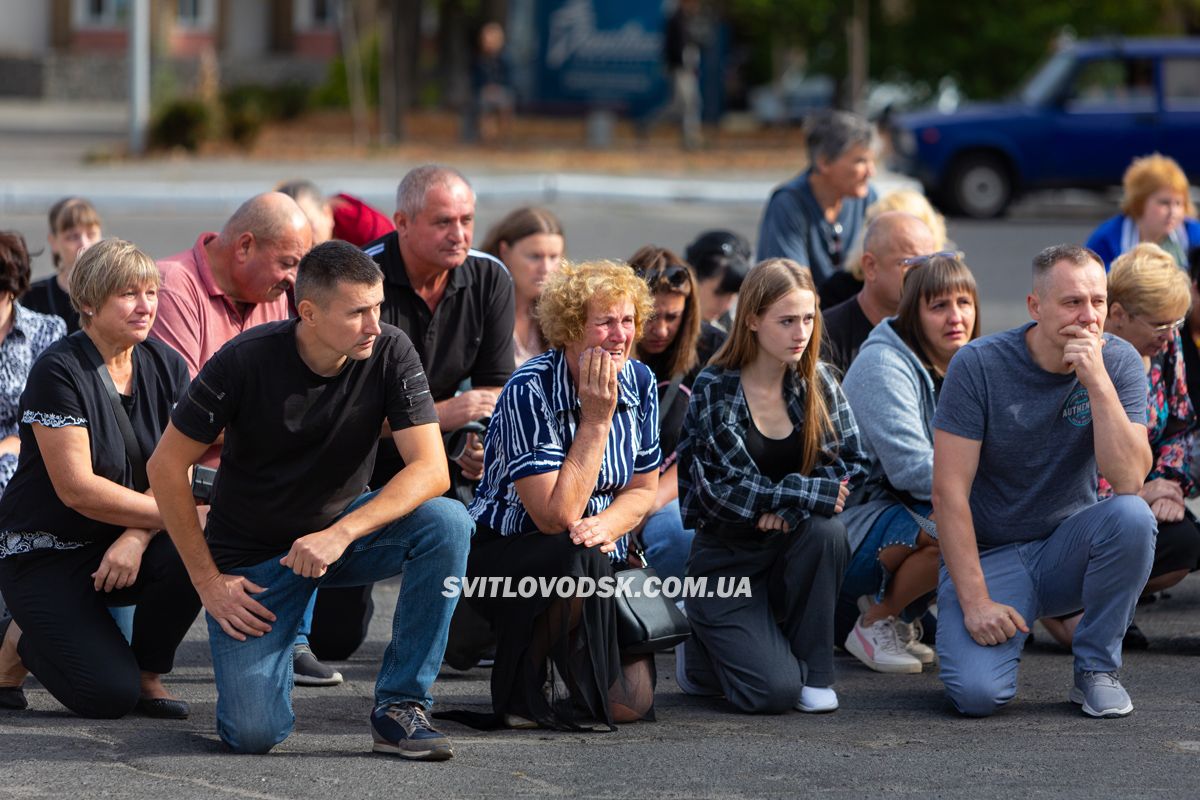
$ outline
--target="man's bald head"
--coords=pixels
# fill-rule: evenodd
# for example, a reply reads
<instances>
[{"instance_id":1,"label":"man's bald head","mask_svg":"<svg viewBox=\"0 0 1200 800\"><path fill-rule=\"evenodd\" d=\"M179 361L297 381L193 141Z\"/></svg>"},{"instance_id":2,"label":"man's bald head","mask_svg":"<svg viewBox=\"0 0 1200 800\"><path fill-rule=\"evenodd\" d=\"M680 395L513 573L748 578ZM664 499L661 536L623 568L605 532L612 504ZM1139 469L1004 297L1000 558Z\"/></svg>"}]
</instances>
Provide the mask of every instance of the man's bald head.
<instances>
[{"instance_id":1,"label":"man's bald head","mask_svg":"<svg viewBox=\"0 0 1200 800\"><path fill-rule=\"evenodd\" d=\"M936 245L933 234L926 223L911 214L896 211L882 213L870 224L864 236L862 267L865 284L864 292L868 294L870 309L883 316L894 315L898 307L904 275L907 270L904 260L933 252Z\"/></svg>"},{"instance_id":2,"label":"man's bald head","mask_svg":"<svg viewBox=\"0 0 1200 800\"><path fill-rule=\"evenodd\" d=\"M291 197L279 192L268 192L248 199L227 221L219 237L219 256L210 262L217 284L235 301L250 304L274 302L294 284L299 261L312 247L313 230L307 216Z\"/></svg>"},{"instance_id":3,"label":"man's bald head","mask_svg":"<svg viewBox=\"0 0 1200 800\"><path fill-rule=\"evenodd\" d=\"M904 238L932 238L932 233L924 221L911 214L899 211L889 211L881 214L872 221L865 232L863 247L864 252L877 252L894 240Z\"/></svg>"},{"instance_id":4,"label":"man's bald head","mask_svg":"<svg viewBox=\"0 0 1200 800\"><path fill-rule=\"evenodd\" d=\"M242 233L250 233L259 239L274 241L297 234L304 228L310 228L309 220L295 200L282 192L267 192L255 196L243 203L226 222L221 232L221 237L232 244Z\"/></svg>"}]
</instances>

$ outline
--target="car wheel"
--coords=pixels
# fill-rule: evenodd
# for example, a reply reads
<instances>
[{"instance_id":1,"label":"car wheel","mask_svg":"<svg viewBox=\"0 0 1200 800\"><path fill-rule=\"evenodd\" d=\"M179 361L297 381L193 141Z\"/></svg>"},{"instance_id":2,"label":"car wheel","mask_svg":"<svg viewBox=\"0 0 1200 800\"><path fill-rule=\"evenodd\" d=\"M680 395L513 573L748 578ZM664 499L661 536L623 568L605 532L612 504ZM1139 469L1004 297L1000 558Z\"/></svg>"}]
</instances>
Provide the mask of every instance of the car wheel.
<instances>
[{"instance_id":1,"label":"car wheel","mask_svg":"<svg viewBox=\"0 0 1200 800\"><path fill-rule=\"evenodd\" d=\"M948 177L945 195L954 209L967 216L981 219L998 217L1005 212L1012 198L1013 182L1006 165L1001 158L987 153L963 156L956 162Z\"/></svg>"}]
</instances>

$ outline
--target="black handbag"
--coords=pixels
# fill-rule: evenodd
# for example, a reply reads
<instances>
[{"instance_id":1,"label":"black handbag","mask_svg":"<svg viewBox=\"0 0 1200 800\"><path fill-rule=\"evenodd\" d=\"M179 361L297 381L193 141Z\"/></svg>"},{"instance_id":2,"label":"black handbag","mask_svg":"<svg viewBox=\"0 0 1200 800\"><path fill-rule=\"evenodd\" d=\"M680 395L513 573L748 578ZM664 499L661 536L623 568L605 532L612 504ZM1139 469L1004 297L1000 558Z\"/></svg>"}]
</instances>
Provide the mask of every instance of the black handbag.
<instances>
[{"instance_id":1,"label":"black handbag","mask_svg":"<svg viewBox=\"0 0 1200 800\"><path fill-rule=\"evenodd\" d=\"M619 650L626 653L643 654L672 649L690 636L690 623L673 601L661 594L661 582L655 570L647 564L644 554L639 548L636 552L645 567L625 569L617 572L624 589L615 595ZM654 582L647 586L652 577Z\"/></svg>"}]
</instances>

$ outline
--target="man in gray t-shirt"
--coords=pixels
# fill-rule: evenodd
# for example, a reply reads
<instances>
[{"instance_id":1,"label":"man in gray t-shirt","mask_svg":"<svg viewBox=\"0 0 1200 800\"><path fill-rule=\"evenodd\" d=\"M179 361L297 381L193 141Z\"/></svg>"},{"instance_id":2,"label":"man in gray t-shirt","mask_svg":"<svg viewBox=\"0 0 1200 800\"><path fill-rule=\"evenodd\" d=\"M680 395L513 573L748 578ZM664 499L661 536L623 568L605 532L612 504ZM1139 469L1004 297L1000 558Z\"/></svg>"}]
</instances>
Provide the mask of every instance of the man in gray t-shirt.
<instances>
[{"instance_id":1,"label":"man in gray t-shirt","mask_svg":"<svg viewBox=\"0 0 1200 800\"><path fill-rule=\"evenodd\" d=\"M1148 506L1137 494L1153 462L1146 431L1147 388L1143 365L1136 351L1123 340L1102 334L1107 308L1106 276L1097 256L1083 247L1063 245L1044 249L1034 260L1034 288L1027 301L1033 323L965 345L951 362L935 415L934 504L944 562L938 587L938 649L947 695L963 714L986 717L1014 697L1020 653L1029 630L1025 620L1085 610L1074 637L1075 681L1069 697L1093 717L1124 716L1133 706L1117 678L1123 636L1151 567L1156 524ZM1117 496L1099 503L1096 499L1097 469L1113 485Z\"/></svg>"}]
</instances>

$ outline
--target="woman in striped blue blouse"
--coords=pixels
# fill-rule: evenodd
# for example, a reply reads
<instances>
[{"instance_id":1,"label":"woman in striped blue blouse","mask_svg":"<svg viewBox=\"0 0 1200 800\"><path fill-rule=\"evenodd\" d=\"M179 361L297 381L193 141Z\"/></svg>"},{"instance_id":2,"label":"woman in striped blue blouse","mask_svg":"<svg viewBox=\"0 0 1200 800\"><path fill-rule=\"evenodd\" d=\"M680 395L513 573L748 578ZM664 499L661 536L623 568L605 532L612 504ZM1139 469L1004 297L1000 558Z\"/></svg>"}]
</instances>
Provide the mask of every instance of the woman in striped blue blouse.
<instances>
[{"instance_id":1,"label":"woman in striped blue blouse","mask_svg":"<svg viewBox=\"0 0 1200 800\"><path fill-rule=\"evenodd\" d=\"M485 440L484 475L469 510L478 525L468 564L467 579L508 578L511 591L560 578L605 578L627 559L626 533L639 523L654 502L660 462L656 384L648 367L628 357L653 306L646 284L625 264L593 262L564 267L548 279L538 304L538 318L551 349L527 361L508 381L498 400ZM512 727L578 729L593 720L605 726L652 717L653 661L647 657L623 660L618 648L612 598L545 591L541 586L529 597L472 596L471 602L491 623L499 641L491 686L495 720Z\"/></svg>"}]
</instances>

